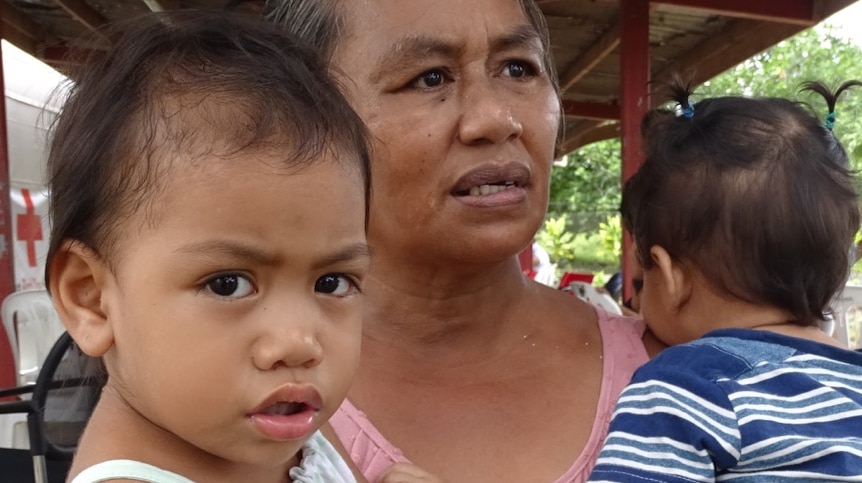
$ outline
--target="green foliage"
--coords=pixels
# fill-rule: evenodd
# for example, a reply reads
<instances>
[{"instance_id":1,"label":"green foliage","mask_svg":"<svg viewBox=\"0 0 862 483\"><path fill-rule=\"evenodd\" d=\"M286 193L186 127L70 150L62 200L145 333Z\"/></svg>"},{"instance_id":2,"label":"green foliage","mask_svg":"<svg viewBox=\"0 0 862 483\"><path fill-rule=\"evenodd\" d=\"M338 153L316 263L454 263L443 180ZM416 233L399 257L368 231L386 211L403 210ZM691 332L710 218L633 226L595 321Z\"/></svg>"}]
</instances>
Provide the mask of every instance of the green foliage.
<instances>
[{"instance_id":1,"label":"green foliage","mask_svg":"<svg viewBox=\"0 0 862 483\"><path fill-rule=\"evenodd\" d=\"M556 263L559 269L566 270L569 266L569 261L574 259L576 251L574 241L575 235L567 230L567 216L564 214L556 218L550 218L546 219L543 228L538 232L536 237L539 244L548 252L551 263Z\"/></svg>"},{"instance_id":2,"label":"green foliage","mask_svg":"<svg viewBox=\"0 0 862 483\"><path fill-rule=\"evenodd\" d=\"M800 93L798 89L802 82L811 80L824 82L834 88L844 81L853 79L862 80L862 47L838 36L829 25L821 25L804 31L757 55L707 82L696 91L702 96L743 95L784 97L799 100L808 103L814 112L825 118L827 111L825 103L818 95L811 93ZM862 167L862 89L852 88L840 98L836 107L838 118L834 131L851 157L851 162L856 170Z\"/></svg>"},{"instance_id":3,"label":"green foliage","mask_svg":"<svg viewBox=\"0 0 862 483\"><path fill-rule=\"evenodd\" d=\"M537 242L547 250L552 263L557 264L558 275L565 271L592 272L608 272L612 273L618 270L622 234L619 215L608 216L605 221L600 223L597 231L582 233L574 233L568 230L569 223L565 214L555 218L547 219L542 230L537 235Z\"/></svg>"},{"instance_id":4,"label":"green foliage","mask_svg":"<svg viewBox=\"0 0 862 483\"><path fill-rule=\"evenodd\" d=\"M552 169L551 190L548 214L544 228L537 235L538 242L548 250L552 263L556 263L559 271L608 271L612 273L618 270L621 234L617 213L620 201L620 187L621 171L619 138L588 145L565 157Z\"/></svg>"},{"instance_id":5,"label":"green foliage","mask_svg":"<svg viewBox=\"0 0 862 483\"><path fill-rule=\"evenodd\" d=\"M536 238L548 249L551 259L562 270L617 271L619 266L622 233L617 215L620 199L621 160L619 138L585 146L565 157L553 169L547 222ZM809 103L813 111L825 117L826 105L816 94L799 94L798 87L805 80L821 80L834 88L845 80L862 79L862 47L840 37L826 24L802 32L757 55L711 80L696 90L696 96L738 95L787 97ZM839 100L836 111L839 116L834 131L846 148L855 169L862 170L862 89L852 89Z\"/></svg>"},{"instance_id":6,"label":"green foliage","mask_svg":"<svg viewBox=\"0 0 862 483\"><path fill-rule=\"evenodd\" d=\"M561 215L569 215L573 227L577 232L594 230L607 214L618 211L620 199L620 182L621 178L620 139L612 139L587 145L565 157L553 168L551 176L551 188L548 217L555 218Z\"/></svg>"}]
</instances>

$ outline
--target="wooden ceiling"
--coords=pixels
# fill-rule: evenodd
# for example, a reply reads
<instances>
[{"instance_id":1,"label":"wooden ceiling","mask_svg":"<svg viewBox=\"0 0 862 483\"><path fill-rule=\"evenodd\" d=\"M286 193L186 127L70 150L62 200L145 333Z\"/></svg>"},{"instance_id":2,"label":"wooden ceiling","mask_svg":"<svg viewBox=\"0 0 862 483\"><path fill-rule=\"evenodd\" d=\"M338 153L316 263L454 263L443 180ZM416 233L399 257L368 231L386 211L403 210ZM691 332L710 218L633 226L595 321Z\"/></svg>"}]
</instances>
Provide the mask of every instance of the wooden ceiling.
<instances>
[{"instance_id":1,"label":"wooden ceiling","mask_svg":"<svg viewBox=\"0 0 862 483\"><path fill-rule=\"evenodd\" d=\"M650 71L653 79L661 79L677 71L698 83L705 81L761 51L828 17L857 0L658 0L649 2L649 35ZM538 0L551 30L553 53L560 76L566 114L566 135L562 148L566 152L593 141L619 135L621 50L622 24L620 16L621 3L635 0ZM109 22L155 10L222 6L226 0L0 0L2 11L2 36L20 48L61 69L69 51L102 48L99 39L85 41L86 33L95 30Z\"/></svg>"},{"instance_id":2,"label":"wooden ceiling","mask_svg":"<svg viewBox=\"0 0 862 483\"><path fill-rule=\"evenodd\" d=\"M700 84L750 57L811 26L851 4L856 0L659 0L650 2L649 41L651 79L667 79L674 71ZM621 36L620 3L630 0L548 0L540 2L552 32L554 55L560 76L567 118L566 135L562 148L566 153L592 141L619 136L620 96Z\"/></svg>"}]
</instances>

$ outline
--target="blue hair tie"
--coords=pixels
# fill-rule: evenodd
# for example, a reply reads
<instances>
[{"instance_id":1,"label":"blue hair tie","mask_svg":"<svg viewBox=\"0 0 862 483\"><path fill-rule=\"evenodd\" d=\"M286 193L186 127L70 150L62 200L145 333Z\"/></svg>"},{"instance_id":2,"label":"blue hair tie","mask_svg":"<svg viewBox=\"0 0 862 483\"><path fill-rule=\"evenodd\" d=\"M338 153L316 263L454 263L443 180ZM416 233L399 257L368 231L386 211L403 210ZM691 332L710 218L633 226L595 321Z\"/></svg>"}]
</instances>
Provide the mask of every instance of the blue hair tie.
<instances>
[{"instance_id":1,"label":"blue hair tie","mask_svg":"<svg viewBox=\"0 0 862 483\"><path fill-rule=\"evenodd\" d=\"M694 107L690 101L688 101L686 107L685 105L682 109L682 114L685 118L689 119L693 118L695 111Z\"/></svg>"},{"instance_id":2,"label":"blue hair tie","mask_svg":"<svg viewBox=\"0 0 862 483\"><path fill-rule=\"evenodd\" d=\"M828 130L832 131L837 117L835 113L834 112L830 112L826 115L825 120L825 126Z\"/></svg>"}]
</instances>

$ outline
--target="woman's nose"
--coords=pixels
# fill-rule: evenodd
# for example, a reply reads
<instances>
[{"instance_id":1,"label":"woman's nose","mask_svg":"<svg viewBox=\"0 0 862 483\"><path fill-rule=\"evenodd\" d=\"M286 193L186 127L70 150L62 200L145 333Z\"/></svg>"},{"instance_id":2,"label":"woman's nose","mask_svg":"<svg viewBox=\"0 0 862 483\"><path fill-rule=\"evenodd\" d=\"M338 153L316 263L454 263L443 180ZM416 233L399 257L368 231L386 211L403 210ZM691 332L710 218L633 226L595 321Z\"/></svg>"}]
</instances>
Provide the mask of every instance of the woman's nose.
<instances>
[{"instance_id":1,"label":"woman's nose","mask_svg":"<svg viewBox=\"0 0 862 483\"><path fill-rule=\"evenodd\" d=\"M264 328L254 343L252 356L255 366L261 370L271 370L279 367L298 368L311 368L321 363L323 358L323 347L320 339L321 335L320 329L325 323L318 319L322 316L314 310L299 311L294 309L286 312L276 313L263 322ZM281 319L276 322L275 318Z\"/></svg>"},{"instance_id":2,"label":"woman's nose","mask_svg":"<svg viewBox=\"0 0 862 483\"><path fill-rule=\"evenodd\" d=\"M493 79L484 78L480 80L475 80L465 83L461 93L461 116L458 131L459 140L466 145L500 143L520 137L523 131L523 127L512 108L511 92L501 89L494 89Z\"/></svg>"}]
</instances>

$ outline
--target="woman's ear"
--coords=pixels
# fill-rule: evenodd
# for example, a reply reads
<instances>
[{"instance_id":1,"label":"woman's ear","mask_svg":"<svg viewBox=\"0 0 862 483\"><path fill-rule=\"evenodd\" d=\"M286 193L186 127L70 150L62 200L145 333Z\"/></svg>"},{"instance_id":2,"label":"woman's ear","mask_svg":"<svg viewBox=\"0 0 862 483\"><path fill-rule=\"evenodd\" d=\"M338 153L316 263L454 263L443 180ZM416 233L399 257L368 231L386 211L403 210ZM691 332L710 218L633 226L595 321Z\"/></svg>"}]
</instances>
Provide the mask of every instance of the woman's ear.
<instances>
[{"instance_id":1,"label":"woman's ear","mask_svg":"<svg viewBox=\"0 0 862 483\"><path fill-rule=\"evenodd\" d=\"M683 265L674 261L665 249L659 245L655 245L650 248L650 255L655 265L660 274L660 278L664 291L664 295L668 304L678 311L685 303L691 294L691 281L688 273Z\"/></svg>"},{"instance_id":2,"label":"woman's ear","mask_svg":"<svg viewBox=\"0 0 862 483\"><path fill-rule=\"evenodd\" d=\"M105 263L93 249L76 240L65 240L57 251L49 267L50 292L56 309L67 330L83 352L92 357L101 357L113 344L113 333L111 325L102 307L103 293L112 276Z\"/></svg>"}]
</instances>

